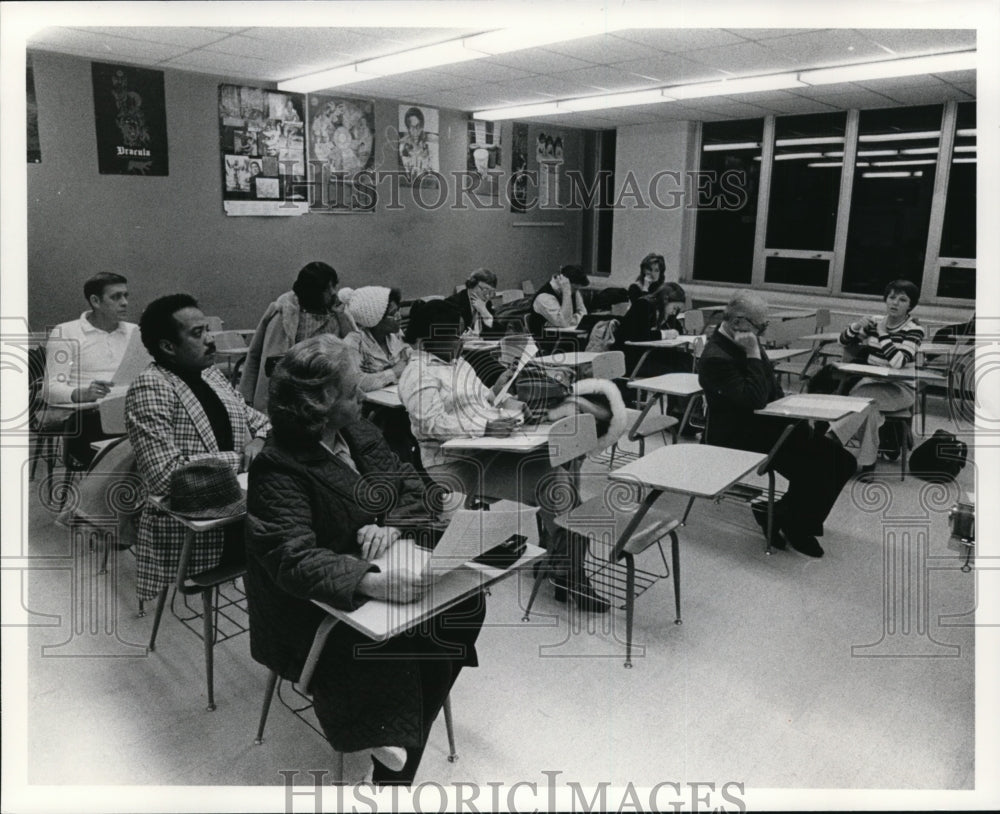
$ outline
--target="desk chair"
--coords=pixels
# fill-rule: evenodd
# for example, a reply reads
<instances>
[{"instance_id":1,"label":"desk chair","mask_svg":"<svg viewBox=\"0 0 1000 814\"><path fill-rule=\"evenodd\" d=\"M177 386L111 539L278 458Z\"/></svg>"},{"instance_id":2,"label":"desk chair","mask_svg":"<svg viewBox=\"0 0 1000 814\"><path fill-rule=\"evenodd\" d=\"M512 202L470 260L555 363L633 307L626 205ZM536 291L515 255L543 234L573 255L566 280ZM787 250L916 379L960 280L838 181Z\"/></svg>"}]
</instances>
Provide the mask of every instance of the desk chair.
<instances>
[{"instance_id":1,"label":"desk chair","mask_svg":"<svg viewBox=\"0 0 1000 814\"><path fill-rule=\"evenodd\" d=\"M213 334L223 331L224 322L219 316L205 316L206 322L209 331Z\"/></svg>"},{"instance_id":2,"label":"desk chair","mask_svg":"<svg viewBox=\"0 0 1000 814\"><path fill-rule=\"evenodd\" d=\"M631 669L632 635L635 600L657 581L670 576L671 570L662 547L663 537L670 536L675 602L675 625L681 625L679 574L680 570L678 528L682 524L668 512L652 508L644 515L635 529L631 526L642 501L637 500L625 505L610 490L557 517L555 522L568 532L585 536L595 563L588 573L591 582L606 596L613 597L626 612L626 658L623 667ZM635 558L654 545L658 548L662 572L636 569ZM603 556L597 556L594 550L603 550ZM622 574L621 560L625 563Z\"/></svg>"},{"instance_id":3,"label":"desk chair","mask_svg":"<svg viewBox=\"0 0 1000 814\"><path fill-rule=\"evenodd\" d=\"M532 280L523 280L521 283L521 288L528 297L534 294L536 290L534 284Z\"/></svg>"},{"instance_id":4,"label":"desk chair","mask_svg":"<svg viewBox=\"0 0 1000 814\"><path fill-rule=\"evenodd\" d=\"M625 408L629 423L628 440L639 441L640 446L639 457L645 456L645 444L648 437L671 430L673 434L673 442L677 441L676 428L679 423L677 418L664 414L654 414L650 412L653 404L659 401L663 408L663 400L650 397L641 409ZM591 364L593 378L598 379L617 380L625 377L625 366L624 353L620 351L608 351L595 356ZM613 467L615 455L618 450L617 439L612 448L609 464L609 468Z\"/></svg>"},{"instance_id":5,"label":"desk chair","mask_svg":"<svg viewBox=\"0 0 1000 814\"><path fill-rule=\"evenodd\" d=\"M242 367L249 349L247 342L242 333L235 331L226 331L222 330L213 334L218 356L221 362L225 363L227 375L234 387L238 386L239 376L242 372Z\"/></svg>"},{"instance_id":6,"label":"desk chair","mask_svg":"<svg viewBox=\"0 0 1000 814\"><path fill-rule=\"evenodd\" d=\"M30 437L33 445L29 452L30 464L29 480L34 480L38 462L44 459L48 471L49 497L50 503L52 498L52 473L55 467L58 455L58 430L60 422L55 421L47 414L45 398L46 349L44 343L28 348L27 355L29 396L28 405L28 417Z\"/></svg>"},{"instance_id":7,"label":"desk chair","mask_svg":"<svg viewBox=\"0 0 1000 814\"><path fill-rule=\"evenodd\" d=\"M497 292L501 300L501 304L509 304L525 298L526 292L520 289L510 289Z\"/></svg>"},{"instance_id":8,"label":"desk chair","mask_svg":"<svg viewBox=\"0 0 1000 814\"><path fill-rule=\"evenodd\" d=\"M137 537L137 522L146 498L145 488L136 468L135 457L129 440L123 436L108 440L98 453L79 484L73 509L73 518L78 523L92 527L95 533L91 536L90 547L93 548L96 540L103 537L105 541L99 574L106 574L110 549L124 550L133 546ZM107 535L108 525L115 523L116 538L112 540Z\"/></svg>"},{"instance_id":9,"label":"desk chair","mask_svg":"<svg viewBox=\"0 0 1000 814\"><path fill-rule=\"evenodd\" d=\"M705 320L704 313L699 309L692 309L682 313L681 320L684 325L684 332L687 334L701 334L705 326Z\"/></svg>"},{"instance_id":10,"label":"desk chair","mask_svg":"<svg viewBox=\"0 0 1000 814\"><path fill-rule=\"evenodd\" d=\"M224 641L249 630L225 611L237 607L245 617L245 596L240 589L236 598L225 597L225 601L220 600L220 586L236 580L245 574L245 561L223 565L195 574L188 574L188 567L199 533L236 524L244 525L244 514L211 520L190 521L173 514L185 527L185 536L174 585L174 597L179 592L185 599L185 607L193 611L187 604L186 596L201 594L203 607L201 633L191 623L199 614L180 616L171 609L177 619L203 640L208 698L207 711L215 711L213 653L215 641ZM148 649L151 653L155 650L155 641L170 587L166 584L159 593ZM219 615L227 619L236 629L219 636Z\"/></svg>"},{"instance_id":11,"label":"desk chair","mask_svg":"<svg viewBox=\"0 0 1000 814\"><path fill-rule=\"evenodd\" d=\"M755 473L758 477L766 475L768 479L767 496L767 530L765 536L764 553L769 556L772 552L772 541L774 537L774 503L778 494L776 488L776 474L773 466L774 458L795 428L796 423L792 422L786 426L764 459L758 466ZM738 483L717 498L716 502L725 499L748 504L763 495L763 490L758 487L743 483ZM696 498L692 496L688 501L679 525L684 526ZM701 443L705 443L709 421L707 402L705 408L705 431L702 435Z\"/></svg>"}]
</instances>

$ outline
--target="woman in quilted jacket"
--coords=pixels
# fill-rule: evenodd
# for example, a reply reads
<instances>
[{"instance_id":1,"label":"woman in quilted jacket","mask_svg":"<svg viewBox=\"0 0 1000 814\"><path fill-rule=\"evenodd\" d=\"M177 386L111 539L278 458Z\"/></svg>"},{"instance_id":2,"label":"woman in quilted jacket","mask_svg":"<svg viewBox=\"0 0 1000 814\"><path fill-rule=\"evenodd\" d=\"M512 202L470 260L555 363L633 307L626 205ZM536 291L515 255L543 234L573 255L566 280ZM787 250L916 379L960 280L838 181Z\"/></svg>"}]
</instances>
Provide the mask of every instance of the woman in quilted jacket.
<instances>
[{"instance_id":1,"label":"woman in quilted jacket","mask_svg":"<svg viewBox=\"0 0 1000 814\"><path fill-rule=\"evenodd\" d=\"M410 465L401 463L372 424L360 417L359 374L353 353L335 338L322 334L295 345L277 366L270 381L269 406L273 432L249 473L246 587L249 607L252 656L287 680L297 681L323 612L313 601L353 611L371 598L403 603L417 601L431 586L423 572L395 558L373 563L400 539L433 542L425 484ZM482 596L478 594L405 633L377 644L344 623L333 627L311 684L316 714L332 747L345 755L345 782L361 780L370 767L374 784L411 784L418 767L429 731L462 667L477 665L475 643L485 614Z\"/></svg>"}]
</instances>

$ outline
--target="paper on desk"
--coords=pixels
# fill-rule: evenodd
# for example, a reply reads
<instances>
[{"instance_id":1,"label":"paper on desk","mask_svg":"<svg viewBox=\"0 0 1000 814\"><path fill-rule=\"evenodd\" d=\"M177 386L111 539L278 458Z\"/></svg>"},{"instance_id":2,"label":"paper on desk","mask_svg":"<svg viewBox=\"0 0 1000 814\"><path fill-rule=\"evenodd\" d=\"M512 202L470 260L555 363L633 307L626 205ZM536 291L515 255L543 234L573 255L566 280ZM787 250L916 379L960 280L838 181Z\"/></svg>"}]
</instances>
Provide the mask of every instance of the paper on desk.
<instances>
[{"instance_id":1,"label":"paper on desk","mask_svg":"<svg viewBox=\"0 0 1000 814\"><path fill-rule=\"evenodd\" d=\"M448 527L431 554L429 565L437 575L451 571L517 534L528 536L527 530L535 527L537 508L526 508L518 510L500 511L496 510L486 511L459 510L455 512Z\"/></svg>"},{"instance_id":2,"label":"paper on desk","mask_svg":"<svg viewBox=\"0 0 1000 814\"><path fill-rule=\"evenodd\" d=\"M152 359L141 340L140 332L137 328L131 335L121 362L112 380L115 385L126 389L139 374L147 368Z\"/></svg>"},{"instance_id":3,"label":"paper on desk","mask_svg":"<svg viewBox=\"0 0 1000 814\"><path fill-rule=\"evenodd\" d=\"M871 399L843 396L832 396L824 394L796 394L785 398L781 400L783 407L791 409L803 408L807 409L815 407L835 409L839 408L848 409L858 412L866 408L871 403Z\"/></svg>"},{"instance_id":4,"label":"paper on desk","mask_svg":"<svg viewBox=\"0 0 1000 814\"><path fill-rule=\"evenodd\" d=\"M501 405L508 396L511 386L527 364L538 352L538 348L533 338L529 336L519 359L514 373L508 380L493 400L494 405Z\"/></svg>"}]
</instances>

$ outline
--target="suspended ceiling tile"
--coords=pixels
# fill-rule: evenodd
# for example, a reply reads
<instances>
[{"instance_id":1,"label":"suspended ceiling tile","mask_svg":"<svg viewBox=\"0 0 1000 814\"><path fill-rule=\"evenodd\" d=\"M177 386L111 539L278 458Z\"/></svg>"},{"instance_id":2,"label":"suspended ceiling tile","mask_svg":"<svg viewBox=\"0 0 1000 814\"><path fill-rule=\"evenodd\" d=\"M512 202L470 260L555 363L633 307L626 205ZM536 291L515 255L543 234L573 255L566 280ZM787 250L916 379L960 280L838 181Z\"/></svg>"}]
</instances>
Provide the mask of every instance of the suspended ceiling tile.
<instances>
[{"instance_id":1,"label":"suspended ceiling tile","mask_svg":"<svg viewBox=\"0 0 1000 814\"><path fill-rule=\"evenodd\" d=\"M480 82L495 82L519 79L532 76L530 71L498 64L489 59L481 59L473 61L443 66L436 69L440 72L451 75L457 75Z\"/></svg>"},{"instance_id":2,"label":"suspended ceiling tile","mask_svg":"<svg viewBox=\"0 0 1000 814\"><path fill-rule=\"evenodd\" d=\"M857 87L854 91L847 93L822 96L821 101L826 104L832 105L841 109L872 109L877 108L899 106L898 102L892 98Z\"/></svg>"},{"instance_id":3,"label":"suspended ceiling tile","mask_svg":"<svg viewBox=\"0 0 1000 814\"><path fill-rule=\"evenodd\" d=\"M683 52L698 49L730 45L743 42L742 37L736 33L721 29L675 28L653 28L651 29L632 29L615 32L614 36L643 44L663 52L670 53Z\"/></svg>"},{"instance_id":4,"label":"suspended ceiling tile","mask_svg":"<svg viewBox=\"0 0 1000 814\"><path fill-rule=\"evenodd\" d=\"M199 72L216 73L227 76L237 76L259 81L278 81L278 73L281 69L258 59L214 52L202 51L194 51L163 62L163 67L169 67L194 70Z\"/></svg>"},{"instance_id":5,"label":"suspended ceiling tile","mask_svg":"<svg viewBox=\"0 0 1000 814\"><path fill-rule=\"evenodd\" d=\"M976 33L974 29L859 29L869 39L899 56L919 55L937 51L964 50L976 47Z\"/></svg>"},{"instance_id":6,"label":"suspended ceiling tile","mask_svg":"<svg viewBox=\"0 0 1000 814\"><path fill-rule=\"evenodd\" d=\"M509 83L514 87L521 88L525 91L535 92L551 98L569 98L586 95L596 95L600 90L590 87L581 87L578 82L571 82L563 78L561 74L549 76L534 76L521 83Z\"/></svg>"},{"instance_id":7,"label":"suspended ceiling tile","mask_svg":"<svg viewBox=\"0 0 1000 814\"><path fill-rule=\"evenodd\" d=\"M103 61L119 61L132 62L144 65L152 65L162 60L176 56L188 50L185 46L147 42L74 29L46 29L31 38L28 45L71 54L97 58Z\"/></svg>"},{"instance_id":8,"label":"suspended ceiling tile","mask_svg":"<svg viewBox=\"0 0 1000 814\"><path fill-rule=\"evenodd\" d=\"M200 47L226 38L228 34L216 30L196 28L174 27L120 26L116 27L76 27L72 29L100 35L100 34L150 42L183 46L185 50Z\"/></svg>"},{"instance_id":9,"label":"suspended ceiling tile","mask_svg":"<svg viewBox=\"0 0 1000 814\"><path fill-rule=\"evenodd\" d=\"M304 42L293 47L286 43L237 35L233 35L223 39L203 46L204 51L223 53L244 57L260 59L279 64L293 59L299 62L316 62L321 65L323 70L351 63L355 60L350 53L334 51L329 45L315 42Z\"/></svg>"},{"instance_id":10,"label":"suspended ceiling tile","mask_svg":"<svg viewBox=\"0 0 1000 814\"><path fill-rule=\"evenodd\" d=\"M401 77L383 77L350 85L352 92L368 94L388 98L401 98L408 95L425 93L428 89L424 86L414 82L407 81L405 75Z\"/></svg>"},{"instance_id":11,"label":"suspended ceiling tile","mask_svg":"<svg viewBox=\"0 0 1000 814\"><path fill-rule=\"evenodd\" d=\"M471 87L481 84L479 80L471 77L467 74L453 73L446 73L437 69L425 69L418 71L414 71L399 75L414 83L423 85L430 89L450 90L460 88Z\"/></svg>"},{"instance_id":12,"label":"suspended ceiling tile","mask_svg":"<svg viewBox=\"0 0 1000 814\"><path fill-rule=\"evenodd\" d=\"M490 61L497 64L528 70L538 74L548 74L580 68L590 67L592 63L572 57L550 51L543 48L535 48L513 53L498 55L490 57Z\"/></svg>"},{"instance_id":13,"label":"suspended ceiling tile","mask_svg":"<svg viewBox=\"0 0 1000 814\"><path fill-rule=\"evenodd\" d=\"M877 92L884 93L891 96L893 91L901 88L936 87L944 83L934 75L923 74L914 76L874 79L854 82L855 85Z\"/></svg>"},{"instance_id":14,"label":"suspended ceiling tile","mask_svg":"<svg viewBox=\"0 0 1000 814\"><path fill-rule=\"evenodd\" d=\"M770 113L767 109L759 106L729 99L725 97L713 97L703 99L689 100L690 104L686 105L702 111L717 112L724 113L727 117L744 119L759 118Z\"/></svg>"},{"instance_id":15,"label":"suspended ceiling tile","mask_svg":"<svg viewBox=\"0 0 1000 814\"><path fill-rule=\"evenodd\" d=\"M666 55L654 59L630 61L616 65L617 69L625 70L635 74L648 77L664 85L668 85L719 80L730 75L710 68L680 56Z\"/></svg>"},{"instance_id":16,"label":"suspended ceiling tile","mask_svg":"<svg viewBox=\"0 0 1000 814\"><path fill-rule=\"evenodd\" d=\"M571 41L545 45L546 50L598 64L606 65L643 58L653 58L660 55L660 51L637 42L610 34L605 34Z\"/></svg>"},{"instance_id":17,"label":"suspended ceiling tile","mask_svg":"<svg viewBox=\"0 0 1000 814\"><path fill-rule=\"evenodd\" d=\"M977 90L976 83L972 82L973 83L957 83L953 84L953 87L964 92L974 98L977 96Z\"/></svg>"},{"instance_id":18,"label":"suspended ceiling tile","mask_svg":"<svg viewBox=\"0 0 1000 814\"><path fill-rule=\"evenodd\" d=\"M961 71L953 71L933 75L953 85L962 83L975 82L977 78L977 72L974 70L963 70Z\"/></svg>"},{"instance_id":19,"label":"suspended ceiling tile","mask_svg":"<svg viewBox=\"0 0 1000 814\"><path fill-rule=\"evenodd\" d=\"M764 107L780 115L794 115L831 112L838 109L821 101L789 95L785 98L758 102L760 106Z\"/></svg>"},{"instance_id":20,"label":"suspended ceiling tile","mask_svg":"<svg viewBox=\"0 0 1000 814\"><path fill-rule=\"evenodd\" d=\"M588 68L557 73L557 78L580 86L582 92L577 95L588 95L585 90L592 88L601 91L624 91L645 89L657 86L657 81L609 66L595 66Z\"/></svg>"},{"instance_id":21,"label":"suspended ceiling tile","mask_svg":"<svg viewBox=\"0 0 1000 814\"><path fill-rule=\"evenodd\" d=\"M773 48L754 42L745 42L727 47L703 49L686 53L687 58L711 68L737 75L750 75L782 72L799 66L785 54Z\"/></svg>"},{"instance_id":22,"label":"suspended ceiling tile","mask_svg":"<svg viewBox=\"0 0 1000 814\"><path fill-rule=\"evenodd\" d=\"M953 86L943 84L938 87L914 88L901 88L886 95L903 105L914 106L929 104L938 104L950 101L967 101L971 99L970 95Z\"/></svg>"},{"instance_id":23,"label":"suspended ceiling tile","mask_svg":"<svg viewBox=\"0 0 1000 814\"><path fill-rule=\"evenodd\" d=\"M796 35L809 32L820 32L829 30L830 29L760 28L730 28L726 30L743 38L756 41L764 40Z\"/></svg>"},{"instance_id":24,"label":"suspended ceiling tile","mask_svg":"<svg viewBox=\"0 0 1000 814\"><path fill-rule=\"evenodd\" d=\"M884 50L863 36L850 29L840 30L832 29L821 31L810 31L762 41L761 44L781 53L798 67L808 67L820 65L840 65L884 59L887 55Z\"/></svg>"}]
</instances>

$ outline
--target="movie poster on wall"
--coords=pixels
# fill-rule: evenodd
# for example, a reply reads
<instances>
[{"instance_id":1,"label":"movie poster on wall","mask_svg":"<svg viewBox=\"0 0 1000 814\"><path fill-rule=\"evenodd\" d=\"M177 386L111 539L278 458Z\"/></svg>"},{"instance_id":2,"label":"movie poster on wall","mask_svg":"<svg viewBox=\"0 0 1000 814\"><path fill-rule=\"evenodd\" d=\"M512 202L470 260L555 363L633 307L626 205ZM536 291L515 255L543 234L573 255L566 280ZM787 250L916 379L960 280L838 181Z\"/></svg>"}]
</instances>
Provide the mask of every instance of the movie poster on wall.
<instances>
[{"instance_id":1,"label":"movie poster on wall","mask_svg":"<svg viewBox=\"0 0 1000 814\"><path fill-rule=\"evenodd\" d=\"M93 62L92 69L99 173L105 174L168 176L168 159L164 83L163 71Z\"/></svg>"},{"instance_id":2,"label":"movie poster on wall","mask_svg":"<svg viewBox=\"0 0 1000 814\"><path fill-rule=\"evenodd\" d=\"M305 186L303 95L252 87L223 84L219 86L220 147L222 163L223 201L226 214L236 216L277 216L300 215L308 211Z\"/></svg>"},{"instance_id":3,"label":"movie poster on wall","mask_svg":"<svg viewBox=\"0 0 1000 814\"><path fill-rule=\"evenodd\" d=\"M514 122L512 130L512 154L510 203L511 211L515 213L522 213L526 211L528 206L528 186L529 180L527 174L529 165L528 142L528 124Z\"/></svg>"},{"instance_id":4,"label":"movie poster on wall","mask_svg":"<svg viewBox=\"0 0 1000 814\"><path fill-rule=\"evenodd\" d=\"M501 160L500 129L499 123L470 119L468 125L467 171L473 176L472 192L481 198L496 201L499 197L504 182L501 173Z\"/></svg>"},{"instance_id":5,"label":"movie poster on wall","mask_svg":"<svg viewBox=\"0 0 1000 814\"><path fill-rule=\"evenodd\" d=\"M439 109L412 105L400 105L398 130L399 136L398 150L399 168L403 174L402 181L405 185L434 188L438 186L437 175L440 171L439 158Z\"/></svg>"},{"instance_id":6,"label":"movie poster on wall","mask_svg":"<svg viewBox=\"0 0 1000 814\"><path fill-rule=\"evenodd\" d=\"M375 121L374 116L374 101L309 94L308 99L308 153L309 203L311 211L333 213L373 212L377 199L374 178Z\"/></svg>"}]
</instances>

